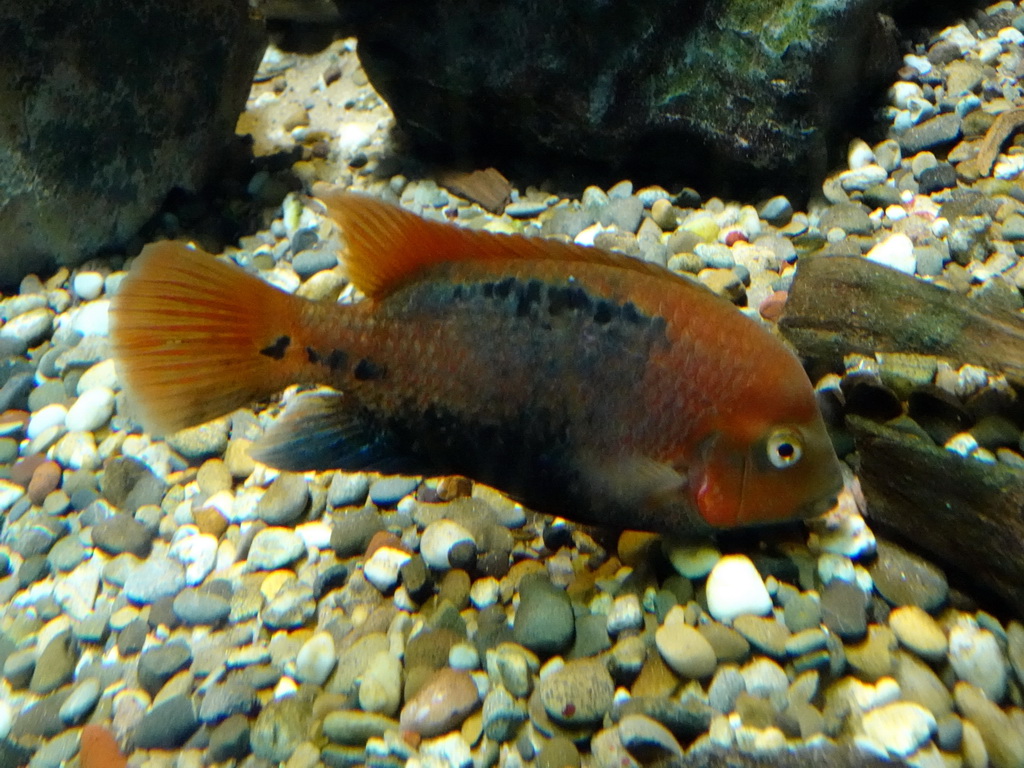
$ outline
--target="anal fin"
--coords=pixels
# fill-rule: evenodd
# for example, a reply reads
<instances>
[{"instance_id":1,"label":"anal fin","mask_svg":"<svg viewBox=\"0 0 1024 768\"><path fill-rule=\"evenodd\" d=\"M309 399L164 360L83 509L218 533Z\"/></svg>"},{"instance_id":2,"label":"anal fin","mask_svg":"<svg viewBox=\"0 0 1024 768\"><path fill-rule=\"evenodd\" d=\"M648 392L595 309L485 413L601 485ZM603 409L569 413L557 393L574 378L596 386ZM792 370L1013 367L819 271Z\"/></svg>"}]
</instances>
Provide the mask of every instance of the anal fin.
<instances>
[{"instance_id":1,"label":"anal fin","mask_svg":"<svg viewBox=\"0 0 1024 768\"><path fill-rule=\"evenodd\" d=\"M350 397L332 390L319 389L298 395L258 441L250 449L251 458L277 469L296 472L338 469L349 471L373 471L389 474L420 474L424 463L403 452L398 441Z\"/></svg>"}]
</instances>

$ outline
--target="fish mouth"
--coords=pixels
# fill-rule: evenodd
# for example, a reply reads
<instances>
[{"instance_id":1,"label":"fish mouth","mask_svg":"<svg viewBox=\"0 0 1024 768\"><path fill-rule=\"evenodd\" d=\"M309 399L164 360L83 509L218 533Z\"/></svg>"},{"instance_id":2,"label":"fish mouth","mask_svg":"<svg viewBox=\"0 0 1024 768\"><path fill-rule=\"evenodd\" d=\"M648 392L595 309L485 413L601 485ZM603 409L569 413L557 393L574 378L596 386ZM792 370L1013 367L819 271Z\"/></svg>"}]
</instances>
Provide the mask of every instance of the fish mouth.
<instances>
[{"instance_id":1,"label":"fish mouth","mask_svg":"<svg viewBox=\"0 0 1024 768\"><path fill-rule=\"evenodd\" d=\"M835 507L838 503L839 490L835 492L807 502L798 507L796 516L801 519L808 519L818 517L825 514Z\"/></svg>"}]
</instances>

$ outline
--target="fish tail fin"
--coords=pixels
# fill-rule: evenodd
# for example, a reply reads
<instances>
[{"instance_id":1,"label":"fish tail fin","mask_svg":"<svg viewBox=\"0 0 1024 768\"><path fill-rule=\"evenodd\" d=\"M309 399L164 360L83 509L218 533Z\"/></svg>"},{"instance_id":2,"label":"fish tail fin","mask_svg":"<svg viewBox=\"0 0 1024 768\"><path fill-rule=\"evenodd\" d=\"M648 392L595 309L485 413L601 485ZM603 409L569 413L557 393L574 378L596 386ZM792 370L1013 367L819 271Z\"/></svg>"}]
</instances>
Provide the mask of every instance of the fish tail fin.
<instances>
[{"instance_id":1,"label":"fish tail fin","mask_svg":"<svg viewBox=\"0 0 1024 768\"><path fill-rule=\"evenodd\" d=\"M296 337L302 334L304 316L313 303L277 289L236 266L178 242L162 241L145 247L112 301L110 335L118 377L128 396L131 413L152 434L163 435L216 418L256 400L263 399L293 383L310 379L309 363Z\"/></svg>"}]
</instances>

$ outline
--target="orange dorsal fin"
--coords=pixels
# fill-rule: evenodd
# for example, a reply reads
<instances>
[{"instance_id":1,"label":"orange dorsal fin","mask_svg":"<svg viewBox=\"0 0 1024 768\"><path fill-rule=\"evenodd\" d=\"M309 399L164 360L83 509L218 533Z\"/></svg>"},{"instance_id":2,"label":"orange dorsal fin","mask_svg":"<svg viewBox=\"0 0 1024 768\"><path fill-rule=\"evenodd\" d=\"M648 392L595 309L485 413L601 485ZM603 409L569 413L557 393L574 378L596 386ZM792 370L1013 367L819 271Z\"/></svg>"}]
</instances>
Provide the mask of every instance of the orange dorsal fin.
<instances>
[{"instance_id":1,"label":"orange dorsal fin","mask_svg":"<svg viewBox=\"0 0 1024 768\"><path fill-rule=\"evenodd\" d=\"M508 260L531 261L563 260L598 264L671 278L671 273L652 264L600 249L536 237L520 237L467 229L448 224L426 220L412 213L369 196L347 192L325 184L318 184L313 190L330 216L343 230L348 246L346 261L349 278L356 287L371 298L378 298L413 280L426 269L443 263L480 260Z\"/></svg>"}]
</instances>

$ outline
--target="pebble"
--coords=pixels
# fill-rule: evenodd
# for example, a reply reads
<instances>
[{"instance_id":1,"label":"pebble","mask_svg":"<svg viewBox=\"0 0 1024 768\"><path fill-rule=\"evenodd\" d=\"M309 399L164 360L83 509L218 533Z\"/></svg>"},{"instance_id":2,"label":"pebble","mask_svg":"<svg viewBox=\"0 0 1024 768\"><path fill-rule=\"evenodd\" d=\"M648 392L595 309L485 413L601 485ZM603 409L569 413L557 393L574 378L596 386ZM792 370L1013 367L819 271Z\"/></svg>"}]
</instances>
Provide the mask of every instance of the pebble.
<instances>
[{"instance_id":1,"label":"pebble","mask_svg":"<svg viewBox=\"0 0 1024 768\"><path fill-rule=\"evenodd\" d=\"M828 629L840 636L844 640L857 640L864 637L867 627L866 598L862 589L855 583L834 578L821 590L821 605L822 621Z\"/></svg>"},{"instance_id":2,"label":"pebble","mask_svg":"<svg viewBox=\"0 0 1024 768\"><path fill-rule=\"evenodd\" d=\"M64 427L68 409L61 403L51 403L33 412L30 417L26 431L26 436L31 440L37 438L46 431L54 427Z\"/></svg>"},{"instance_id":3,"label":"pebble","mask_svg":"<svg viewBox=\"0 0 1024 768\"><path fill-rule=\"evenodd\" d=\"M14 339L28 348L33 348L43 341L51 332L56 315L51 309L39 307L23 313L9 320L0 327L0 339Z\"/></svg>"},{"instance_id":4,"label":"pebble","mask_svg":"<svg viewBox=\"0 0 1024 768\"><path fill-rule=\"evenodd\" d=\"M146 649L140 656L137 667L139 683L148 693L155 696L169 679L189 665L192 660L192 654L187 644L181 641L172 641L164 644Z\"/></svg>"},{"instance_id":5,"label":"pebble","mask_svg":"<svg viewBox=\"0 0 1024 768\"><path fill-rule=\"evenodd\" d=\"M643 628L643 612L638 595L628 594L616 598L606 620L607 634L614 636L625 630L638 629Z\"/></svg>"},{"instance_id":6,"label":"pebble","mask_svg":"<svg viewBox=\"0 0 1024 768\"><path fill-rule=\"evenodd\" d=\"M710 643L694 628L682 622L680 607L671 609L664 624L655 631L655 644L662 658L671 669L685 678L698 679L709 677L713 674L717 665L717 657Z\"/></svg>"},{"instance_id":7,"label":"pebble","mask_svg":"<svg viewBox=\"0 0 1024 768\"><path fill-rule=\"evenodd\" d=\"M249 568L253 570L264 570L271 571L289 566L294 563L306 553L305 544L300 536L291 529L280 527L270 527L260 530L253 538L246 561Z\"/></svg>"},{"instance_id":8,"label":"pebble","mask_svg":"<svg viewBox=\"0 0 1024 768\"><path fill-rule=\"evenodd\" d=\"M500 742L507 741L513 738L521 725L527 718L526 708L514 699L507 689L497 683L491 687L484 700L482 711L482 723L483 733L492 739Z\"/></svg>"},{"instance_id":9,"label":"pebble","mask_svg":"<svg viewBox=\"0 0 1024 768\"><path fill-rule=\"evenodd\" d=\"M252 727L250 738L252 752L256 757L276 764L288 760L303 741L307 738L312 722L312 705L310 700L304 697L288 696L281 698L275 698L261 710Z\"/></svg>"},{"instance_id":10,"label":"pebble","mask_svg":"<svg viewBox=\"0 0 1024 768\"><path fill-rule=\"evenodd\" d=\"M187 586L195 586L201 584L213 571L216 561L219 544L216 536L206 533L201 533L185 536L173 542L169 554L184 565L186 582Z\"/></svg>"},{"instance_id":11,"label":"pebble","mask_svg":"<svg viewBox=\"0 0 1024 768\"><path fill-rule=\"evenodd\" d=\"M743 555L729 555L720 559L711 570L706 583L707 600L709 613L718 621L729 625L738 616L748 614L760 616L769 612L772 607L772 601L764 582L750 558Z\"/></svg>"},{"instance_id":12,"label":"pebble","mask_svg":"<svg viewBox=\"0 0 1024 768\"><path fill-rule=\"evenodd\" d=\"M420 540L420 553L427 565L437 570L448 570L451 566L450 553L455 546L461 542L469 541L475 546L472 535L468 530L458 523L448 519L441 519L429 523L424 530Z\"/></svg>"},{"instance_id":13,"label":"pebble","mask_svg":"<svg viewBox=\"0 0 1024 768\"><path fill-rule=\"evenodd\" d=\"M39 694L47 694L66 684L73 678L77 657L77 651L71 633L66 631L59 634L46 643L35 665L29 686L31 692Z\"/></svg>"},{"instance_id":14,"label":"pebble","mask_svg":"<svg viewBox=\"0 0 1024 768\"><path fill-rule=\"evenodd\" d=\"M575 621L571 602L567 593L553 585L548 579L538 573L524 576L520 583L520 603L514 619L512 632L515 640L534 653L547 656L566 651L572 644L575 634Z\"/></svg>"},{"instance_id":15,"label":"pebble","mask_svg":"<svg viewBox=\"0 0 1024 768\"><path fill-rule=\"evenodd\" d=\"M188 739L198 729L200 724L193 704L187 695L180 694L171 697L156 705L144 715L135 728L132 737L132 741L135 747L143 749L176 749L182 747Z\"/></svg>"},{"instance_id":16,"label":"pebble","mask_svg":"<svg viewBox=\"0 0 1024 768\"><path fill-rule=\"evenodd\" d=\"M33 504L42 505L47 495L56 489L61 481L62 475L60 465L52 461L44 461L35 468L26 490L29 498Z\"/></svg>"},{"instance_id":17,"label":"pebble","mask_svg":"<svg viewBox=\"0 0 1024 768\"><path fill-rule=\"evenodd\" d=\"M303 644L296 657L296 676L299 681L322 687L334 669L337 660L334 641L332 635L324 630L315 633L307 640Z\"/></svg>"},{"instance_id":18,"label":"pebble","mask_svg":"<svg viewBox=\"0 0 1024 768\"><path fill-rule=\"evenodd\" d=\"M915 274L917 266L913 243L909 237L902 233L894 233L872 247L866 254L867 259L896 270L911 275Z\"/></svg>"},{"instance_id":19,"label":"pebble","mask_svg":"<svg viewBox=\"0 0 1024 768\"><path fill-rule=\"evenodd\" d=\"M254 711L258 705L256 694L252 687L238 680L215 684L207 688L202 699L198 715L201 722L208 725L218 723L236 714L248 715Z\"/></svg>"},{"instance_id":20,"label":"pebble","mask_svg":"<svg viewBox=\"0 0 1024 768\"><path fill-rule=\"evenodd\" d=\"M559 669L541 677L537 685L537 693L546 713L554 721L567 727L579 727L599 723L611 707L615 686L605 664L599 660L589 659L576 659L568 662Z\"/></svg>"},{"instance_id":21,"label":"pebble","mask_svg":"<svg viewBox=\"0 0 1024 768\"><path fill-rule=\"evenodd\" d=\"M412 557L408 552L388 546L382 546L375 550L369 559L364 562L363 571L367 581L383 593L388 594L398 585L400 570Z\"/></svg>"},{"instance_id":22,"label":"pebble","mask_svg":"<svg viewBox=\"0 0 1024 768\"><path fill-rule=\"evenodd\" d=\"M94 436L91 432L78 431L65 434L54 447L52 457L63 467L73 470L84 470L91 471L99 468L101 462Z\"/></svg>"},{"instance_id":23,"label":"pebble","mask_svg":"<svg viewBox=\"0 0 1024 768\"><path fill-rule=\"evenodd\" d=\"M682 759L683 749L670 730L655 720L644 715L627 715L618 722L619 735L623 745L632 755L642 756L646 762L673 758Z\"/></svg>"},{"instance_id":24,"label":"pebble","mask_svg":"<svg viewBox=\"0 0 1024 768\"><path fill-rule=\"evenodd\" d=\"M402 662L388 651L382 651L372 657L363 672L358 689L358 702L363 711L390 716L397 715L402 696Z\"/></svg>"},{"instance_id":25,"label":"pebble","mask_svg":"<svg viewBox=\"0 0 1024 768\"><path fill-rule=\"evenodd\" d=\"M259 518L270 525L287 525L296 522L302 514L309 502L309 491L305 476L284 471L273 481L258 502L256 511Z\"/></svg>"},{"instance_id":26,"label":"pebble","mask_svg":"<svg viewBox=\"0 0 1024 768\"><path fill-rule=\"evenodd\" d=\"M369 492L370 483L368 475L364 473L355 473L337 472L332 479L328 491L328 502L330 506L335 507L360 506L364 503Z\"/></svg>"},{"instance_id":27,"label":"pebble","mask_svg":"<svg viewBox=\"0 0 1024 768\"><path fill-rule=\"evenodd\" d=\"M928 709L938 720L950 714L953 708L952 695L930 666L909 653L898 653L894 676L900 688L902 699L915 702Z\"/></svg>"},{"instance_id":28,"label":"pebble","mask_svg":"<svg viewBox=\"0 0 1024 768\"><path fill-rule=\"evenodd\" d=\"M862 720L862 726L866 735L880 745L891 755L897 757L907 757L924 745L936 731L936 721L931 712L916 703L900 701L882 706L865 713Z\"/></svg>"},{"instance_id":29,"label":"pebble","mask_svg":"<svg viewBox=\"0 0 1024 768\"><path fill-rule=\"evenodd\" d=\"M665 555L677 573L689 579L701 579L707 576L722 557L721 553L714 544L707 542L688 543L684 542L676 542L667 538L663 539Z\"/></svg>"},{"instance_id":30,"label":"pebble","mask_svg":"<svg viewBox=\"0 0 1024 768\"><path fill-rule=\"evenodd\" d=\"M900 643L918 655L930 661L939 661L946 655L948 644L946 636L939 624L926 612L917 606L901 606L892 610L889 615L889 624Z\"/></svg>"},{"instance_id":31,"label":"pebble","mask_svg":"<svg viewBox=\"0 0 1024 768\"><path fill-rule=\"evenodd\" d=\"M323 720L323 734L331 741L337 744L363 747L370 738L382 738L387 731L397 729L398 722L386 716L349 709L330 711Z\"/></svg>"},{"instance_id":32,"label":"pebble","mask_svg":"<svg viewBox=\"0 0 1024 768\"><path fill-rule=\"evenodd\" d=\"M471 675L467 672L446 667L435 672L402 708L399 722L402 730L415 733L424 737L437 736L458 727L479 704L479 693Z\"/></svg>"},{"instance_id":33,"label":"pebble","mask_svg":"<svg viewBox=\"0 0 1024 768\"><path fill-rule=\"evenodd\" d=\"M98 429L107 423L113 413L114 405L114 394L112 390L105 387L96 387L88 390L78 397L68 410L65 420L65 426L70 431L79 431L90 432Z\"/></svg>"},{"instance_id":34,"label":"pebble","mask_svg":"<svg viewBox=\"0 0 1024 768\"><path fill-rule=\"evenodd\" d=\"M969 683L981 690L991 700L995 702L1001 701L1006 691L1008 669L998 641L993 633L972 622L957 623L949 632L948 653L949 663L959 679Z\"/></svg>"},{"instance_id":35,"label":"pebble","mask_svg":"<svg viewBox=\"0 0 1024 768\"><path fill-rule=\"evenodd\" d=\"M165 556L154 554L133 569L124 586L124 592L128 599L134 603L142 605L152 604L163 598L173 597L185 587L185 573L182 564Z\"/></svg>"},{"instance_id":36,"label":"pebble","mask_svg":"<svg viewBox=\"0 0 1024 768\"><path fill-rule=\"evenodd\" d=\"M373 504L380 508L392 508L403 498L414 492L420 483L420 479L416 477L390 476L373 481L370 485L368 491L369 497Z\"/></svg>"},{"instance_id":37,"label":"pebble","mask_svg":"<svg viewBox=\"0 0 1024 768\"><path fill-rule=\"evenodd\" d=\"M108 554L114 556L124 553L130 553L141 559L147 558L152 548L153 534L147 527L130 516L123 514L116 514L113 516L102 520L92 527L92 539L96 547Z\"/></svg>"},{"instance_id":38,"label":"pebble","mask_svg":"<svg viewBox=\"0 0 1024 768\"><path fill-rule=\"evenodd\" d=\"M227 420L221 419L212 422L179 431L166 437L166 443L191 464L199 464L209 458L223 456L228 446Z\"/></svg>"},{"instance_id":39,"label":"pebble","mask_svg":"<svg viewBox=\"0 0 1024 768\"><path fill-rule=\"evenodd\" d=\"M877 558L867 567L877 590L893 606L915 605L928 612L934 611L944 603L948 594L948 584L943 573L935 566L918 556L889 541L879 540L877 544Z\"/></svg>"},{"instance_id":40,"label":"pebble","mask_svg":"<svg viewBox=\"0 0 1024 768\"><path fill-rule=\"evenodd\" d=\"M172 605L173 614L186 626L212 626L219 625L227 619L231 611L231 606L228 600L219 595L190 588L184 590L174 597Z\"/></svg>"},{"instance_id":41,"label":"pebble","mask_svg":"<svg viewBox=\"0 0 1024 768\"><path fill-rule=\"evenodd\" d=\"M993 768L1021 768L1024 764L1024 732L1014 726L1008 715L1000 709L998 705L988 699L982 691L969 683L959 682L954 687L954 696L957 708L965 719L975 727L980 735Z\"/></svg>"}]
</instances>

